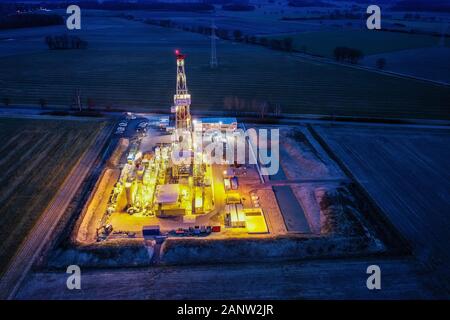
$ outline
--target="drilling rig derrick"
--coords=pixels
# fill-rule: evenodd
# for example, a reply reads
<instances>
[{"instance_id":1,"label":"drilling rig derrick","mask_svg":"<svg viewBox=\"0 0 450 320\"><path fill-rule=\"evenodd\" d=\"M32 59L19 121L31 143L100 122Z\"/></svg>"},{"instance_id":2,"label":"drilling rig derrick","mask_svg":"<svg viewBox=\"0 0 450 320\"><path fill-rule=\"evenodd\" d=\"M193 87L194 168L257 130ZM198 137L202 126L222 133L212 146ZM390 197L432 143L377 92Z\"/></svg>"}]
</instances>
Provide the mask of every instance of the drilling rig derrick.
<instances>
[{"instance_id":1,"label":"drilling rig derrick","mask_svg":"<svg viewBox=\"0 0 450 320\"><path fill-rule=\"evenodd\" d=\"M191 118L190 111L191 97L188 91L186 79L185 69L184 67L185 55L178 50L175 51L177 66L177 76L176 93L174 96L174 104L176 116L175 115L176 123L176 129L191 130Z\"/></svg>"}]
</instances>

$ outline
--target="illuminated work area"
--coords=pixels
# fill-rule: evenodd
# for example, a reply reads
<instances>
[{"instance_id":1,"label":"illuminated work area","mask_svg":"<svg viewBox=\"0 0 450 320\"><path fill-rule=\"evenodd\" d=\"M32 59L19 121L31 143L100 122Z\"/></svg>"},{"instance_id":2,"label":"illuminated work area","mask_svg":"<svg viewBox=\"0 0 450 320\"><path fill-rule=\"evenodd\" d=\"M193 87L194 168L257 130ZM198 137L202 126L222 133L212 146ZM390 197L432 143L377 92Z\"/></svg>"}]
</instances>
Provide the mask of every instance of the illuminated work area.
<instances>
[{"instance_id":1,"label":"illuminated work area","mask_svg":"<svg viewBox=\"0 0 450 320\"><path fill-rule=\"evenodd\" d=\"M259 206L258 197L250 193L250 189L240 183L239 175L245 175L247 181L260 183L256 168L251 166L242 166L226 160L223 154L219 160L212 161L212 157L216 155L207 148L207 144L220 144L223 149L231 148L229 142L240 134L237 130L237 121L233 118L212 118L192 119L190 112L191 97L188 91L184 66L186 57L177 50L176 54L177 72L176 92L174 96L174 105L172 109L174 126L162 116L152 124L146 123L145 133L128 142L124 162L119 166L120 172L108 199L105 212L96 233L97 241L123 236L134 237L146 234L146 230L153 234L165 234L177 236L198 236L235 234L263 234L268 232L263 212Z\"/></svg>"}]
</instances>

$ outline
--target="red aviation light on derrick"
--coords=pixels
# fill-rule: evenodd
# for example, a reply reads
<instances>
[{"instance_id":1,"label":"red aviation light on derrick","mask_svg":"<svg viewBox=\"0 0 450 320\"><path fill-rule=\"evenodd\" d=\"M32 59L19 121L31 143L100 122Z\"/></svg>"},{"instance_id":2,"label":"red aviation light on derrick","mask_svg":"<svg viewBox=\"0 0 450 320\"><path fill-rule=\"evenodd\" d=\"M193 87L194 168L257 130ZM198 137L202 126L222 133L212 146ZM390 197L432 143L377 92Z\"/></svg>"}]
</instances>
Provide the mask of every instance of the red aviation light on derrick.
<instances>
[{"instance_id":1,"label":"red aviation light on derrick","mask_svg":"<svg viewBox=\"0 0 450 320\"><path fill-rule=\"evenodd\" d=\"M185 55L181 53L179 49L177 49L176 48L175 53L177 60L183 60L185 59Z\"/></svg>"}]
</instances>

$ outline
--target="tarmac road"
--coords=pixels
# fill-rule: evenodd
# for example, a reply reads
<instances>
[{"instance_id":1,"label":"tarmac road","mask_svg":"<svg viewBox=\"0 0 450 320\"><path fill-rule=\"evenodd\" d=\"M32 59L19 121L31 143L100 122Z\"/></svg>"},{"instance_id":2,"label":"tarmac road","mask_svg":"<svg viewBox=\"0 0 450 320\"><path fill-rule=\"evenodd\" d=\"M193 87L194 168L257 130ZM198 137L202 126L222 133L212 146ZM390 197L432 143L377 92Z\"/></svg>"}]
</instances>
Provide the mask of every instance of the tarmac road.
<instances>
[{"instance_id":1,"label":"tarmac road","mask_svg":"<svg viewBox=\"0 0 450 320\"><path fill-rule=\"evenodd\" d=\"M99 134L94 142L71 171L58 192L25 239L0 280L0 299L10 299L14 298L15 294L41 252L68 206L99 155L102 148L111 136L112 126L106 126Z\"/></svg>"}]
</instances>

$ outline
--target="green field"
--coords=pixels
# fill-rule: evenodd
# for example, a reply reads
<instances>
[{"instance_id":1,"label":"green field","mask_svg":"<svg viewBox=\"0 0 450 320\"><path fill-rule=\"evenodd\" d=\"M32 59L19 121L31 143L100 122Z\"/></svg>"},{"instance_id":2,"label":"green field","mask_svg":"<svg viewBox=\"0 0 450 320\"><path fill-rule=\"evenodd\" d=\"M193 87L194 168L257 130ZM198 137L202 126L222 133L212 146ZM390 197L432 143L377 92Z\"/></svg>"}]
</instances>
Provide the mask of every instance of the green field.
<instances>
[{"instance_id":1,"label":"green field","mask_svg":"<svg viewBox=\"0 0 450 320\"><path fill-rule=\"evenodd\" d=\"M0 53L14 43L15 52L9 51L0 61L0 98L9 97L13 105L27 104L36 106L41 98L46 99L49 105L68 105L76 89L80 88L84 102L89 98L98 106L133 107L148 111L154 108L170 108L175 87L175 68L174 49L179 48L187 54L187 64L186 68L189 88L192 94L192 109L223 110L225 105L236 105L248 110L264 101L280 104L284 113L318 114L335 114L339 115L424 118L450 118L450 89L420 82L395 78L360 70L298 59L286 53L270 50L262 47L222 41L218 41L218 57L221 68L214 70L209 69L210 50L208 38L202 35L157 27L118 18L104 17L84 17L81 31L76 33L89 42L89 50L48 51L42 42L45 35L64 32L63 26L42 29L5 31L0 33L0 38L13 37L16 41L0 41Z\"/></svg>"},{"instance_id":2,"label":"green field","mask_svg":"<svg viewBox=\"0 0 450 320\"><path fill-rule=\"evenodd\" d=\"M0 173L0 275L24 238L35 222L54 196L67 175L83 153L88 147L102 127L101 123L97 122L13 119L0 119Z\"/></svg>"},{"instance_id":3,"label":"green field","mask_svg":"<svg viewBox=\"0 0 450 320\"><path fill-rule=\"evenodd\" d=\"M301 33L293 36L295 49L309 53L329 57L333 57L333 52L336 47L343 46L361 50L365 56L375 54L411 49L438 46L440 38L427 35L417 35L401 33L361 30L342 30L340 31L332 31L310 32Z\"/></svg>"}]
</instances>

